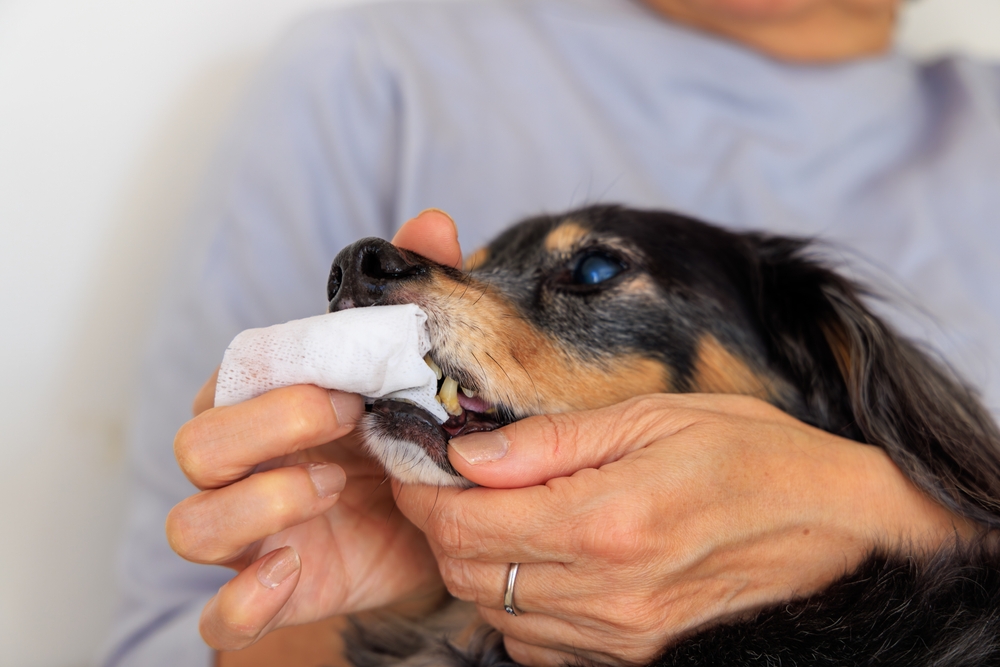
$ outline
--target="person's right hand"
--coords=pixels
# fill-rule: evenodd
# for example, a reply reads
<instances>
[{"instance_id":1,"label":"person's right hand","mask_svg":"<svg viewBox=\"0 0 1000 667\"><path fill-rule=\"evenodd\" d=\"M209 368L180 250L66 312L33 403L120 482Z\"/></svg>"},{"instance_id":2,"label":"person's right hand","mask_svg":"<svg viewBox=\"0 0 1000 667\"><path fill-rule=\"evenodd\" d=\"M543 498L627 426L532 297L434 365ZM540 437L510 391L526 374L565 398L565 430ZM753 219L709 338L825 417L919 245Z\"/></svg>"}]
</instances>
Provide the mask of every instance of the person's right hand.
<instances>
[{"instance_id":1,"label":"person's right hand","mask_svg":"<svg viewBox=\"0 0 1000 667\"><path fill-rule=\"evenodd\" d=\"M383 606L436 601L445 591L424 535L393 507L392 491L383 469L363 453L353 429L363 410L361 397L303 385L278 389L235 406L212 408L216 380L213 376L195 399L195 418L182 427L175 440L175 454L184 473L201 491L174 506L167 519L167 538L175 551L189 561L230 566L239 573L204 607L200 629L206 642L215 649L232 650L248 646L273 629ZM460 263L461 255L453 222L440 212L428 211L405 224L393 242L453 267Z\"/></svg>"},{"instance_id":2,"label":"person's right hand","mask_svg":"<svg viewBox=\"0 0 1000 667\"><path fill-rule=\"evenodd\" d=\"M384 471L363 453L351 430L362 412L362 398L304 385L275 390L239 405L205 410L179 430L174 448L182 470L201 491L178 504L167 517L167 537L175 551L189 561L226 565L239 571L205 607L200 630L207 643L217 649L230 650L245 647L275 628L439 594L442 589L435 563L423 535L396 510Z\"/></svg>"}]
</instances>

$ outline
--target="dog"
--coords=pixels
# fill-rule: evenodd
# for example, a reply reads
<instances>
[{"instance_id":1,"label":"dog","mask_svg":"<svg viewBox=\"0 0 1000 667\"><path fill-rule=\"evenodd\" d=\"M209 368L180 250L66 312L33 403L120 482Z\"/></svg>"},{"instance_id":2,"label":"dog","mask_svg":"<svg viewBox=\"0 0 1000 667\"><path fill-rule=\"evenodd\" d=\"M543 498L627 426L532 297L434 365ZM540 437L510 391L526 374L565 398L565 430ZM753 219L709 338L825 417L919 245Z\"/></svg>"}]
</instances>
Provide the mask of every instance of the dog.
<instances>
[{"instance_id":1,"label":"dog","mask_svg":"<svg viewBox=\"0 0 1000 667\"><path fill-rule=\"evenodd\" d=\"M329 310L413 302L426 311L432 347L428 361L440 376L439 399L451 417L442 425L414 404L391 400L375 401L363 423L367 447L392 475L405 482L470 486L447 461L449 438L500 427L527 416L603 407L634 396L662 392L740 393L762 399L806 423L844 437L883 448L913 483L949 510L978 523L987 536L1000 526L1000 431L973 391L873 314L863 299L869 293L813 257L807 240L756 233L735 233L678 214L596 205L561 215L541 216L518 223L468 259L464 271L444 266L375 238L364 239L343 250L334 261L328 285ZM694 665L1000 665L1000 554L995 540L955 546L931 557L874 552L858 568L818 594L776 605L740 620L701 631L664 648L653 666ZM451 644L447 636L469 620L459 603L421 625L407 622L356 623L347 634L347 658L359 667L435 665L490 667L513 665L497 633L484 628L462 649Z\"/></svg>"}]
</instances>

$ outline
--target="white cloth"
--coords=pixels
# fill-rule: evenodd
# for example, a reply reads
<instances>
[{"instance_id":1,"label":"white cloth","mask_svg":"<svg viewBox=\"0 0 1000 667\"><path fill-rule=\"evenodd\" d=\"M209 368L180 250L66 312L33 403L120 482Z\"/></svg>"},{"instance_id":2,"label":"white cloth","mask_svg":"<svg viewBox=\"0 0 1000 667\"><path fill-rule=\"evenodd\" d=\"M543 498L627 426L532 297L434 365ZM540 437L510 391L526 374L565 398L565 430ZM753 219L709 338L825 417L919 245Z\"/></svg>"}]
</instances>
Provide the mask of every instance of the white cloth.
<instances>
[{"instance_id":1,"label":"white cloth","mask_svg":"<svg viewBox=\"0 0 1000 667\"><path fill-rule=\"evenodd\" d=\"M228 406L256 397L272 389L299 384L312 384L325 388L360 394L369 399L386 398L402 399L420 406L442 422L447 419L447 413L436 399L437 377L423 359L430 349L425 313L415 304L350 309L262 328L245 330L236 336L225 352L216 387L215 406Z\"/></svg>"}]
</instances>

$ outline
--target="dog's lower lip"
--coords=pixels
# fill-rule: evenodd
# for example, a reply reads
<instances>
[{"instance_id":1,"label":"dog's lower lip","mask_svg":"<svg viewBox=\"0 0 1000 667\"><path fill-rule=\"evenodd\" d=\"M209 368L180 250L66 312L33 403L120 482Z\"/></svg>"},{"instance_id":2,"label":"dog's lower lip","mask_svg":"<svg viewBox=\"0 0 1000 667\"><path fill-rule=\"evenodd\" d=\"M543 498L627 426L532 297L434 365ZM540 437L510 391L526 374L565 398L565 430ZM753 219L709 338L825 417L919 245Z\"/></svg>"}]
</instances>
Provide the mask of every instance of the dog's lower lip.
<instances>
[{"instance_id":1,"label":"dog's lower lip","mask_svg":"<svg viewBox=\"0 0 1000 667\"><path fill-rule=\"evenodd\" d=\"M437 441L444 446L452 438L479 432L490 431L505 425L493 415L465 409L457 416L450 416L446 422L439 424L430 413L416 405L402 401L390 399L380 399L371 404L370 411L381 414L398 422L407 422L407 430L421 430L423 438ZM468 405L473 404L477 407L483 402L467 399L462 402Z\"/></svg>"}]
</instances>

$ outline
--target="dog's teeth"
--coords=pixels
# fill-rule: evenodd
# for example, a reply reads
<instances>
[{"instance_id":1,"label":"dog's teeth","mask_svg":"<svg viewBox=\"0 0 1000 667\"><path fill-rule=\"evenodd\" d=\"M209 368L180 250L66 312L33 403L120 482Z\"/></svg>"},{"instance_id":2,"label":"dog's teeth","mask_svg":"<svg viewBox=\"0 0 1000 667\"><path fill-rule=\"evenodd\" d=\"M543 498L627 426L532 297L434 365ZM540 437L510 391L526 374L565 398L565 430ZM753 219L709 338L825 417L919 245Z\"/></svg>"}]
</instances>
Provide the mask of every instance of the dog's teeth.
<instances>
[{"instance_id":1,"label":"dog's teeth","mask_svg":"<svg viewBox=\"0 0 1000 667\"><path fill-rule=\"evenodd\" d=\"M428 353L424 358L425 363L430 367L435 374L437 380L441 380L443 374L440 368Z\"/></svg>"},{"instance_id":2,"label":"dog's teeth","mask_svg":"<svg viewBox=\"0 0 1000 667\"><path fill-rule=\"evenodd\" d=\"M457 398L458 382L449 376L445 378L439 393L442 405L449 414L457 416L461 414L463 410L459 403Z\"/></svg>"},{"instance_id":3,"label":"dog's teeth","mask_svg":"<svg viewBox=\"0 0 1000 667\"><path fill-rule=\"evenodd\" d=\"M471 398L475 396L475 392L472 390L463 386L459 386L463 394L468 397Z\"/></svg>"}]
</instances>

